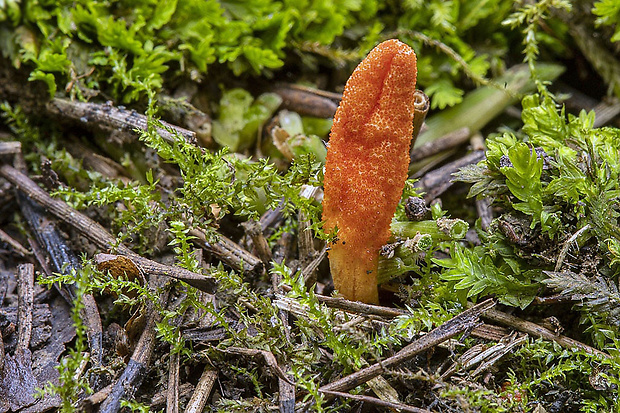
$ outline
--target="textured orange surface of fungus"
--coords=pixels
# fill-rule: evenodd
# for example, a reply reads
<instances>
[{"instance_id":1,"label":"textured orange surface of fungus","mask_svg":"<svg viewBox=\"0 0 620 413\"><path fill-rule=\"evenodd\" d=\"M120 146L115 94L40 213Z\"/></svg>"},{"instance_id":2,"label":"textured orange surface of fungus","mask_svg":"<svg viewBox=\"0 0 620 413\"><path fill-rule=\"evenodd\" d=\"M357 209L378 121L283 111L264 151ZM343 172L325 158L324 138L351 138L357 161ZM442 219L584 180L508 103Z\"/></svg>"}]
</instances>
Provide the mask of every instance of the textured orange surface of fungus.
<instances>
[{"instance_id":1,"label":"textured orange surface of fungus","mask_svg":"<svg viewBox=\"0 0 620 413\"><path fill-rule=\"evenodd\" d=\"M393 39L378 44L357 67L347 82L340 105L335 115L329 143L325 168L323 211L324 226L328 231L338 227L338 238L329 251L330 266L335 288L347 299L373 303L378 303L377 272L379 249L388 241L390 234L390 224L403 190L409 162L409 149L413 131L414 97L417 71L415 53L408 45Z\"/></svg>"}]
</instances>

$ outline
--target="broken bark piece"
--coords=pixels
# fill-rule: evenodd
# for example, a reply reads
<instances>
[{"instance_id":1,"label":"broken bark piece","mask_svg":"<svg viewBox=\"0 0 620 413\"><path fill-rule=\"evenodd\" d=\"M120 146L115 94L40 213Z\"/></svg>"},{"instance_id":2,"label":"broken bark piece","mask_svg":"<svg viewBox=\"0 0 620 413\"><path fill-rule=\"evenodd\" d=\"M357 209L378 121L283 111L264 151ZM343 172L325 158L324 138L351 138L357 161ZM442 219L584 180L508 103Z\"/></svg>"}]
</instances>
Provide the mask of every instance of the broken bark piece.
<instances>
[{"instance_id":1,"label":"broken bark piece","mask_svg":"<svg viewBox=\"0 0 620 413\"><path fill-rule=\"evenodd\" d=\"M323 214L326 231L338 230L337 239L329 252L330 266L335 287L345 298L370 303L378 303L377 270L380 249L390 238L390 223L400 199L407 175L415 109L416 57L412 49L400 41L393 39L382 43L373 49L354 71L346 84L342 100L335 116L330 138L325 168Z\"/></svg>"},{"instance_id":2,"label":"broken bark piece","mask_svg":"<svg viewBox=\"0 0 620 413\"><path fill-rule=\"evenodd\" d=\"M32 332L29 346L33 350L41 348L51 336L51 321L52 315L48 304L34 304L33 309ZM8 307L6 308L0 308L0 332L8 333L12 325L17 326L17 307ZM14 351L17 345L17 336L5 334L4 338L6 351Z\"/></svg>"},{"instance_id":3,"label":"broken bark piece","mask_svg":"<svg viewBox=\"0 0 620 413\"><path fill-rule=\"evenodd\" d=\"M30 264L20 264L18 268L18 334L17 347L13 355L4 355L3 364L0 368L0 413L4 413L9 410L16 411L31 405L36 401L34 397L38 383L32 371L32 355L29 348L32 329L34 290L34 266Z\"/></svg>"},{"instance_id":4,"label":"broken bark piece","mask_svg":"<svg viewBox=\"0 0 620 413\"><path fill-rule=\"evenodd\" d=\"M4 359L4 363L0 372L0 413L11 411L17 411L23 408L31 405L36 401L34 397L38 383L32 372L32 362L30 350L27 349L21 352L16 352L14 356L6 355Z\"/></svg>"},{"instance_id":5,"label":"broken bark piece","mask_svg":"<svg viewBox=\"0 0 620 413\"><path fill-rule=\"evenodd\" d=\"M66 351L66 344L74 339L75 332L69 306L63 298L59 297L55 297L50 304L54 309L51 320L52 330L50 338L44 347L37 351L33 352L32 361L33 371L38 383L37 388L43 388L48 384L59 385L59 374L58 369L60 356ZM61 401L59 395L46 394L34 404L26 408L21 410L21 413L41 413L60 406Z\"/></svg>"}]
</instances>

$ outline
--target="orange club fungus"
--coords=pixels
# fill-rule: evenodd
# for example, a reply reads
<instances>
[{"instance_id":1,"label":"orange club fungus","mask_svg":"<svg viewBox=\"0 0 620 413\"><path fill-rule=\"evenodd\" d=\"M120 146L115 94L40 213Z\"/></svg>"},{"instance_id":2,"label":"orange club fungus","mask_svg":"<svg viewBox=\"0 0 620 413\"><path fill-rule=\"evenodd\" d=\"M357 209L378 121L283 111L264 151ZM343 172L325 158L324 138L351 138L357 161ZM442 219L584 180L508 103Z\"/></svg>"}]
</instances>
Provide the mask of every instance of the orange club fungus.
<instances>
[{"instance_id":1,"label":"orange club fungus","mask_svg":"<svg viewBox=\"0 0 620 413\"><path fill-rule=\"evenodd\" d=\"M330 137L325 167L323 213L324 228L329 231L337 228L337 238L329 252L330 267L335 287L346 299L378 304L377 269L380 249L390 238L390 224L401 196L407 176L410 144L412 140L416 77L417 73L415 53L409 46L395 39L384 42L375 47L353 72L345 87L342 100L335 115Z\"/></svg>"}]
</instances>

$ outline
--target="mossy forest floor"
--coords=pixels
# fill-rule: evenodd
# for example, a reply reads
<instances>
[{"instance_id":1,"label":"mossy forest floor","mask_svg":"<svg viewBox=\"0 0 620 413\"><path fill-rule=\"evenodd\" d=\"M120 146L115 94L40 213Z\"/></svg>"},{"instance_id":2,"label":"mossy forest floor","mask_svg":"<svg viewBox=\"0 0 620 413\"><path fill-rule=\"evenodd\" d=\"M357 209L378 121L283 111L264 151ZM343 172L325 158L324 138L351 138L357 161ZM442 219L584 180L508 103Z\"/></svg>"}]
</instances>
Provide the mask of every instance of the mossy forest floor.
<instances>
[{"instance_id":1,"label":"mossy forest floor","mask_svg":"<svg viewBox=\"0 0 620 413\"><path fill-rule=\"evenodd\" d=\"M577 1L434 0L406 1L240 1L190 0L46 1L6 0L0 6L0 413L62 411L271 412L620 412L620 7L615 0ZM374 45L389 38L399 38L417 52L419 98L429 106L411 154L409 177L379 261L380 306L349 301L335 295L326 252L333 237L321 228L323 170L332 120L349 74Z\"/></svg>"}]
</instances>

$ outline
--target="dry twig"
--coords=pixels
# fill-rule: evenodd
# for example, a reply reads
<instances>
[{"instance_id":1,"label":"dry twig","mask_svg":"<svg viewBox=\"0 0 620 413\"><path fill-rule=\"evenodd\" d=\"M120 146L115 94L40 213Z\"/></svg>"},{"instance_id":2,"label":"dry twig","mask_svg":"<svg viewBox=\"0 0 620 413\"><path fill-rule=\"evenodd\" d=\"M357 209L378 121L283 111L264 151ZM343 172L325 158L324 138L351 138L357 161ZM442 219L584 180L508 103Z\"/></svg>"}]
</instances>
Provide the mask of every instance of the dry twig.
<instances>
[{"instance_id":1,"label":"dry twig","mask_svg":"<svg viewBox=\"0 0 620 413\"><path fill-rule=\"evenodd\" d=\"M213 370L208 366L206 366L202 374L186 407L185 413L202 413L217 377L217 371Z\"/></svg>"},{"instance_id":2,"label":"dry twig","mask_svg":"<svg viewBox=\"0 0 620 413\"><path fill-rule=\"evenodd\" d=\"M103 104L74 101L59 98L55 98L48 103L46 107L49 113L55 116L60 116L84 123L90 125L95 125L103 129L111 131L115 133L122 132L126 134L135 135L135 130L141 130L146 131L148 126L148 118L134 110L127 110L122 107L114 107L111 102ZM174 133L178 133L182 137L192 144L196 144L196 133L188 130L162 121L162 123L167 129L157 128L157 133L164 139L170 142L174 142L175 137ZM166 129L173 130L173 134Z\"/></svg>"},{"instance_id":3,"label":"dry twig","mask_svg":"<svg viewBox=\"0 0 620 413\"><path fill-rule=\"evenodd\" d=\"M126 400L131 398L144 379L154 349L156 338L156 324L161 320L161 314L157 311L155 303L149 301L146 304L146 316L147 321L139 340L125 370L117 381L113 386L110 393L101 406L100 413L115 413L119 411L122 398ZM166 287L160 295L159 299L161 307L166 307L170 290ZM162 285L162 281L155 276L155 281L152 286L153 288Z\"/></svg>"},{"instance_id":4,"label":"dry twig","mask_svg":"<svg viewBox=\"0 0 620 413\"><path fill-rule=\"evenodd\" d=\"M0 175L2 176L48 211L74 228L86 237L98 247L104 250L115 250L119 253L129 257L147 273L175 278L183 281L205 292L212 293L216 290L217 283L214 278L192 272L176 266L168 266L143 257L135 253L123 245L116 245L116 240L99 224L60 200L53 198L27 176L9 165L0 165Z\"/></svg>"},{"instance_id":5,"label":"dry twig","mask_svg":"<svg viewBox=\"0 0 620 413\"><path fill-rule=\"evenodd\" d=\"M330 391L346 391L354 388L381 374L387 369L402 363L410 359L420 352L431 348L466 330L474 328L479 322L479 317L495 305L494 301L489 299L472 307L408 345L392 356L382 361L344 377L336 381L321 387L319 391L327 390Z\"/></svg>"},{"instance_id":6,"label":"dry twig","mask_svg":"<svg viewBox=\"0 0 620 413\"><path fill-rule=\"evenodd\" d=\"M484 312L483 317L489 320L503 324L515 329L526 333L535 337L540 337L558 343L563 347L583 350L590 354L594 354L606 357L610 357L609 355L585 344L566 336L556 334L549 330L532 322L524 320L512 315L507 314L495 309Z\"/></svg>"},{"instance_id":7,"label":"dry twig","mask_svg":"<svg viewBox=\"0 0 620 413\"><path fill-rule=\"evenodd\" d=\"M357 395L336 391L324 390L320 390L325 394L336 397L341 397L360 401L378 406L386 407L393 410L405 412L418 413L432 413L430 410L418 408L404 404L385 401L377 398L361 395Z\"/></svg>"}]
</instances>

